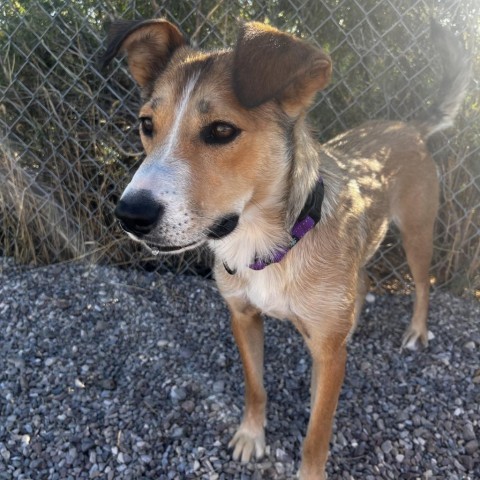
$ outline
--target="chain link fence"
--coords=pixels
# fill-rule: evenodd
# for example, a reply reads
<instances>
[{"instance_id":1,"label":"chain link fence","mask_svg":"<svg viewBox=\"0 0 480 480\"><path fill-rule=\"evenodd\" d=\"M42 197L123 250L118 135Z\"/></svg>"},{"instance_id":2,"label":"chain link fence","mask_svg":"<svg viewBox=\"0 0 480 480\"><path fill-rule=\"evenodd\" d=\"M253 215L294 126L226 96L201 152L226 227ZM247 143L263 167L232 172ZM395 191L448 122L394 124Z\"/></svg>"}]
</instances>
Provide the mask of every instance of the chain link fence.
<instances>
[{"instance_id":1,"label":"chain link fence","mask_svg":"<svg viewBox=\"0 0 480 480\"><path fill-rule=\"evenodd\" d=\"M441 66L429 38L429 17L433 17L462 37L475 68L470 92L454 128L435 136L431 143L442 180L441 206L436 228L432 281L459 291L478 291L480 284L479 208L480 202L480 120L479 105L480 41L480 6L477 0L251 0L243 2L228 0L155 1L39 0L2 2L0 17L0 255L16 257L20 262L41 264L82 259L97 262L208 275L211 258L205 250L174 259L155 259L124 236L111 215L121 192L142 157L136 125L140 96L120 59L106 72L100 71L98 60L103 52L106 27L113 18L135 19L162 16L176 23L196 47L205 48L226 47L234 43L239 19L265 21L321 45L333 57L334 73L332 85L320 95L310 117L321 142L368 119L380 118L409 120L424 114L438 90ZM377 288L404 289L410 285L405 259L398 240L398 232L392 231L371 263L369 270Z\"/></svg>"}]
</instances>

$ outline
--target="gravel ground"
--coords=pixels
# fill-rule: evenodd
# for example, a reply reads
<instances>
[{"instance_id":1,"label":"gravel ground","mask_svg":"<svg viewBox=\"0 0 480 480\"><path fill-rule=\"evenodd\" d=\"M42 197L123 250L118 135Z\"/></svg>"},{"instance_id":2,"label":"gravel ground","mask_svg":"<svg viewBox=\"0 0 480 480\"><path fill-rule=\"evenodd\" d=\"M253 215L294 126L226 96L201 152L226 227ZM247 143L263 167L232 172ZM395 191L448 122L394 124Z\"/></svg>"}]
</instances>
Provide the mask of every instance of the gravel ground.
<instances>
[{"instance_id":1,"label":"gravel ground","mask_svg":"<svg viewBox=\"0 0 480 480\"><path fill-rule=\"evenodd\" d=\"M243 400L243 384L239 358L230 333L228 314L213 282L193 277L160 276L143 272L77 264L39 268L18 267L6 258L0 261L0 479L145 479L291 479L298 467L301 442L308 419L309 360L299 335L288 322L266 321L266 381L269 398L266 459L244 465L232 461L226 446L240 420ZM411 299L403 296L372 297L364 310L360 325L350 344L346 379L339 404L328 467L329 479L480 479L480 304L437 291L432 294L431 327L435 337L427 351L402 353L398 347L411 310Z\"/></svg>"}]
</instances>

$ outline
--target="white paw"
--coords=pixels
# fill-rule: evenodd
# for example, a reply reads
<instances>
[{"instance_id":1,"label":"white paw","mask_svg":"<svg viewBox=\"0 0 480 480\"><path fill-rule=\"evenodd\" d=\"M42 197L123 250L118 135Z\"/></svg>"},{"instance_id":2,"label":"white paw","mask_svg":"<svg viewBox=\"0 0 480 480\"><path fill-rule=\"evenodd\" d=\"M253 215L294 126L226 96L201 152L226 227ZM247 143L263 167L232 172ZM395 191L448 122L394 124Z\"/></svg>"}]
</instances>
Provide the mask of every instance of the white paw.
<instances>
[{"instance_id":1,"label":"white paw","mask_svg":"<svg viewBox=\"0 0 480 480\"><path fill-rule=\"evenodd\" d=\"M297 473L296 478L300 480L327 480L327 476L326 472L324 472L320 474L314 474L310 475L307 473L302 473L301 468Z\"/></svg>"},{"instance_id":2,"label":"white paw","mask_svg":"<svg viewBox=\"0 0 480 480\"><path fill-rule=\"evenodd\" d=\"M248 462L255 453L256 460L262 458L265 452L265 435L263 427L257 428L252 428L242 423L229 444L229 448L233 448L232 458L237 461L239 460L243 463Z\"/></svg>"},{"instance_id":3,"label":"white paw","mask_svg":"<svg viewBox=\"0 0 480 480\"><path fill-rule=\"evenodd\" d=\"M404 335L401 348L410 350L415 351L419 349L419 347L428 347L428 341L434 339L434 334L429 331L417 331L411 328L408 328Z\"/></svg>"}]
</instances>

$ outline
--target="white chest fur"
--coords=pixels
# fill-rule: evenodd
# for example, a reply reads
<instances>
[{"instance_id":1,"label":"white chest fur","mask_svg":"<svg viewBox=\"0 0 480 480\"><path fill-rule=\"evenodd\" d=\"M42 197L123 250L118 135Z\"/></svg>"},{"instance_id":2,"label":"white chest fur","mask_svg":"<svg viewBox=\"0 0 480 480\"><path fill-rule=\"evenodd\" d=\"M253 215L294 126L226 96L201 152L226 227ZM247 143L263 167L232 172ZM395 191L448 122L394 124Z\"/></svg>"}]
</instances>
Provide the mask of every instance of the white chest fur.
<instances>
[{"instance_id":1,"label":"white chest fur","mask_svg":"<svg viewBox=\"0 0 480 480\"><path fill-rule=\"evenodd\" d=\"M249 270L241 273L247 280L242 290L235 293L246 299L251 304L258 308L265 314L280 319L284 319L291 318L294 314L290 289L285 279L285 276L276 265L272 265L260 271Z\"/></svg>"}]
</instances>

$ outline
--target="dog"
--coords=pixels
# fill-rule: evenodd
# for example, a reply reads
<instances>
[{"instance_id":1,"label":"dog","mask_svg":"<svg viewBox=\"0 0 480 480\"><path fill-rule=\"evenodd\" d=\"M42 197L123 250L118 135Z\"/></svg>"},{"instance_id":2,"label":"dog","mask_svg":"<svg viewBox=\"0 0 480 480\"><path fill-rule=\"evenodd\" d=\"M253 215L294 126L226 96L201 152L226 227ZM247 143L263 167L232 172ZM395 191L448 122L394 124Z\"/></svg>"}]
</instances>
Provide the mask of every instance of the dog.
<instances>
[{"instance_id":1,"label":"dog","mask_svg":"<svg viewBox=\"0 0 480 480\"><path fill-rule=\"evenodd\" d=\"M231 325L243 364L245 383L245 411L240 425L229 445L236 460L249 461L252 457L261 458L265 450L266 393L263 382L263 314L291 321L301 333L312 358L311 391L311 414L303 446L298 478L305 480L324 479L333 419L344 376L348 342L357 321L369 285L364 267L382 242L390 222L397 224L415 284L416 296L412 320L402 342L405 347L428 344L427 317L433 229L439 201L439 185L436 168L425 142L432 134L451 125L466 93L470 70L464 49L452 34L433 23L432 36L438 47L445 73L440 84L439 99L426 119L407 123L396 121L372 121L342 134L322 146L316 142L307 124L306 113L318 92L326 87L332 76L331 56L315 46L270 26L254 22L242 24L237 41L232 49L206 52L191 48L178 28L162 18L135 22L118 21L111 26L104 61L105 66L120 52L127 54L129 70L141 90L140 133L146 156L120 198L115 213L125 232L157 253L176 254L207 244L215 255L214 275L231 314Z\"/></svg>"}]
</instances>

